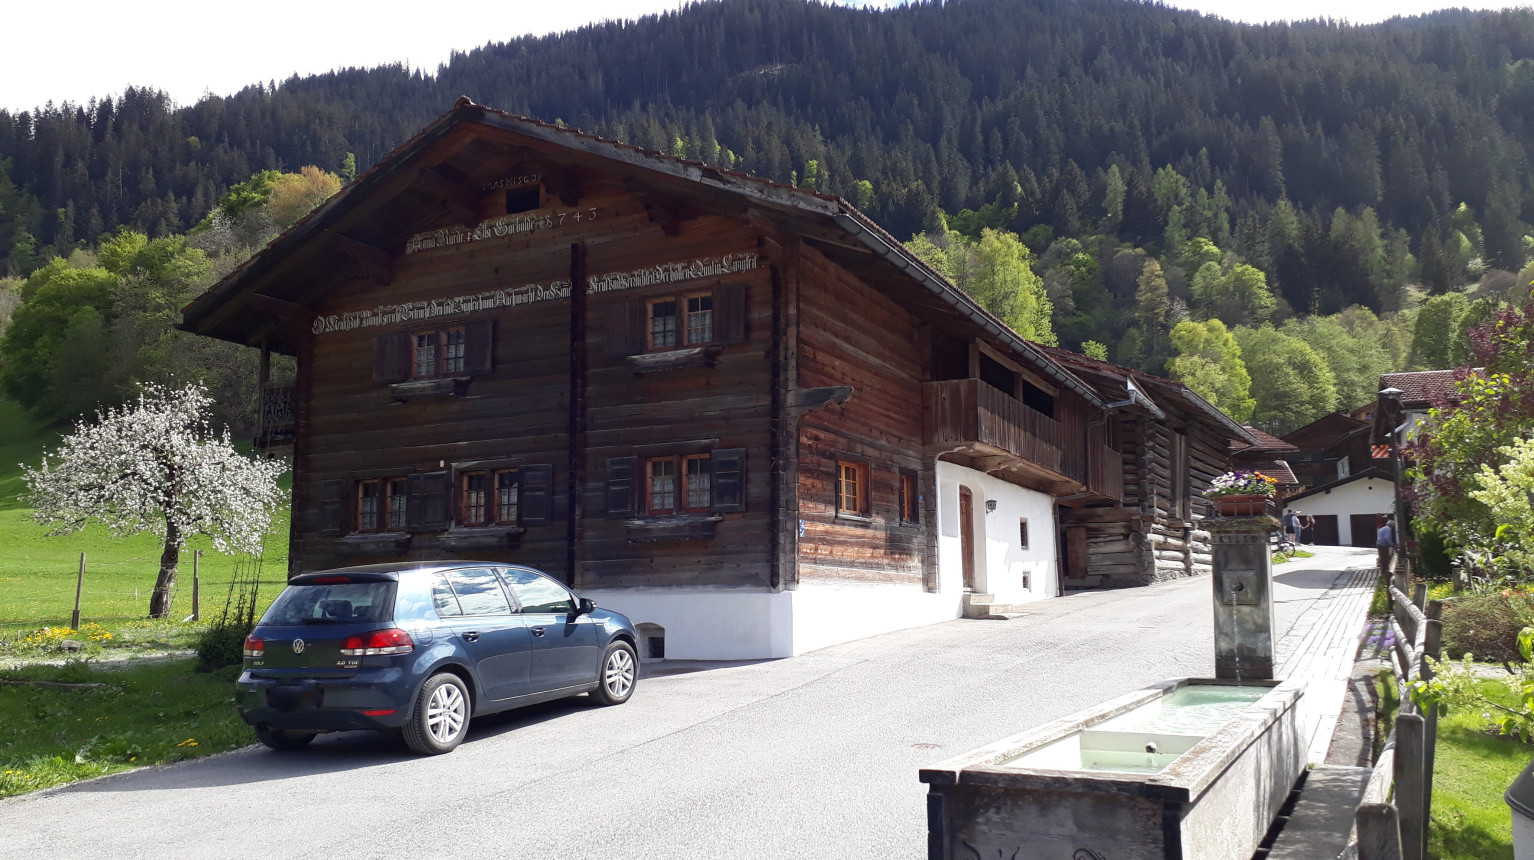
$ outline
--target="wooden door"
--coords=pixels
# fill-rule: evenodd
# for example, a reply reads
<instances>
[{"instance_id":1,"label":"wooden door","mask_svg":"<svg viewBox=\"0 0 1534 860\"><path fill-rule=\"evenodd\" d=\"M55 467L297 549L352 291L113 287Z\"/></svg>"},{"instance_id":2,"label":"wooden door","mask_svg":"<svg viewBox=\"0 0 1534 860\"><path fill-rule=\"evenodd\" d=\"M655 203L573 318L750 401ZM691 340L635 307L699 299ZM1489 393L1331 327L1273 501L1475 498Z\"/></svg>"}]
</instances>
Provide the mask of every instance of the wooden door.
<instances>
[{"instance_id":1,"label":"wooden door","mask_svg":"<svg viewBox=\"0 0 1534 860\"><path fill-rule=\"evenodd\" d=\"M967 488L961 487L959 493L959 509L963 586L965 590L971 591L975 590L974 546L973 529L973 499L971 491Z\"/></svg>"},{"instance_id":2,"label":"wooden door","mask_svg":"<svg viewBox=\"0 0 1534 860\"><path fill-rule=\"evenodd\" d=\"M1337 515L1315 515L1313 527L1305 531L1304 539L1310 543L1326 546L1339 546L1340 539L1339 524Z\"/></svg>"},{"instance_id":3,"label":"wooden door","mask_svg":"<svg viewBox=\"0 0 1534 860\"><path fill-rule=\"evenodd\" d=\"M1350 544L1354 547L1374 547L1377 532L1379 515L1373 514L1352 514L1350 518L1351 540Z\"/></svg>"}]
</instances>

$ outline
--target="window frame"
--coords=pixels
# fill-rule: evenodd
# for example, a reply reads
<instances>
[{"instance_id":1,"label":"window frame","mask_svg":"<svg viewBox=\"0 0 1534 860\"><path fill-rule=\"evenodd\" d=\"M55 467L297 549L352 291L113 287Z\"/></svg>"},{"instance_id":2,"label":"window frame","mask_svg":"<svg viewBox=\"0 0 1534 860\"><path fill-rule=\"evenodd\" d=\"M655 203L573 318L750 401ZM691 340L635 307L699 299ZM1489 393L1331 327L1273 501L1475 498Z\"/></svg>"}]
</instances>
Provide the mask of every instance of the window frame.
<instances>
[{"instance_id":1,"label":"window frame","mask_svg":"<svg viewBox=\"0 0 1534 860\"><path fill-rule=\"evenodd\" d=\"M353 500L352 533L361 534L370 534L382 532L387 515L387 509L383 494L385 487L384 478L356 480ZM364 501L368 497L373 501L372 511L365 510ZM371 515L373 524L369 527L364 525L364 518ZM365 495L370 487L374 490L371 496Z\"/></svg>"},{"instance_id":2,"label":"window frame","mask_svg":"<svg viewBox=\"0 0 1534 860\"><path fill-rule=\"evenodd\" d=\"M458 472L456 500L457 504L458 524L467 527L483 527L491 525L492 505L491 469L475 469ZM485 484L479 491L481 498L478 504L472 507L477 507L480 511L478 519L470 519L469 484L470 478L484 478Z\"/></svg>"},{"instance_id":3,"label":"window frame","mask_svg":"<svg viewBox=\"0 0 1534 860\"><path fill-rule=\"evenodd\" d=\"M703 290L653 297L645 300L645 353L667 352L716 344L720 342L717 298L714 290ZM656 345L655 306L671 302L674 309L672 335L672 343L668 345ZM691 321L694 312L689 310L689 302L695 299L708 299L710 304L706 311L697 311L709 314L708 338L693 339Z\"/></svg>"},{"instance_id":4,"label":"window frame","mask_svg":"<svg viewBox=\"0 0 1534 860\"><path fill-rule=\"evenodd\" d=\"M1029 520L1025 516L1019 519L1019 531L1020 543L1019 545L1021 549L1030 549Z\"/></svg>"},{"instance_id":5,"label":"window frame","mask_svg":"<svg viewBox=\"0 0 1534 860\"><path fill-rule=\"evenodd\" d=\"M870 470L868 462L864 461L839 457L836 462L835 483L835 503L837 515L864 518L870 518L870 491L869 482ZM848 473L853 475L853 492L849 495L847 491ZM855 507L847 507L849 496Z\"/></svg>"},{"instance_id":6,"label":"window frame","mask_svg":"<svg viewBox=\"0 0 1534 860\"><path fill-rule=\"evenodd\" d=\"M383 477L383 503L381 523L384 530L391 533L402 533L408 531L409 517L409 496L408 481L407 477ZM399 503L397 511L395 504L396 499Z\"/></svg>"},{"instance_id":7,"label":"window frame","mask_svg":"<svg viewBox=\"0 0 1534 860\"><path fill-rule=\"evenodd\" d=\"M914 472L902 469L899 473L899 490L898 501L900 522L904 524L920 524L921 520L920 502L921 498L918 475Z\"/></svg>"},{"instance_id":8,"label":"window frame","mask_svg":"<svg viewBox=\"0 0 1534 860\"><path fill-rule=\"evenodd\" d=\"M641 496L638 514L650 516L671 516L681 514L710 514L714 509L713 450L676 454L667 454L640 458L642 483L639 489ZM670 491L671 503L669 508L656 505L653 481L656 476L653 471L654 466L662 463L670 465L672 484ZM689 463L704 462L704 468L699 473L707 482L701 493L702 499L694 498L694 491L689 484Z\"/></svg>"},{"instance_id":9,"label":"window frame","mask_svg":"<svg viewBox=\"0 0 1534 860\"><path fill-rule=\"evenodd\" d=\"M410 358L409 362L410 380L426 380L468 375L468 335L466 326L460 325L428 330L411 330L410 335ZM430 338L433 352L430 373L422 373L422 362L419 356L422 338ZM450 340L452 334L459 335L457 357L449 357L449 350L453 345ZM458 365L456 369L452 367L454 363Z\"/></svg>"},{"instance_id":10,"label":"window frame","mask_svg":"<svg viewBox=\"0 0 1534 860\"><path fill-rule=\"evenodd\" d=\"M520 470L515 468L490 469L490 480L487 516L492 524L501 526L518 524L520 519L521 499L521 489ZM501 497L500 479L508 474L512 479L511 488L513 500L510 506L512 515L508 518L504 516L506 506Z\"/></svg>"}]
</instances>

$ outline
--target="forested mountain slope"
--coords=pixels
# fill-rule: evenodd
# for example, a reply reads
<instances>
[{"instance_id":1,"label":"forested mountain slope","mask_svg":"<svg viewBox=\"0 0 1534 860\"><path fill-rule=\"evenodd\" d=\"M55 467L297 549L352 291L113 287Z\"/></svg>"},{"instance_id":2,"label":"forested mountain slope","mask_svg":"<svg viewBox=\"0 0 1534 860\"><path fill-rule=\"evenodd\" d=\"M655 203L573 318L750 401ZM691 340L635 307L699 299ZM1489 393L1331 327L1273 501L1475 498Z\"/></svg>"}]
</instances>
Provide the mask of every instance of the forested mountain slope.
<instances>
[{"instance_id":1,"label":"forested mountain slope","mask_svg":"<svg viewBox=\"0 0 1534 860\"><path fill-rule=\"evenodd\" d=\"M1305 314L1331 315L1358 303L1382 315L1411 307L1417 283L1433 294L1452 291L1525 266L1534 211L1534 12L1448 12L1361 28L1322 24L1249 26L1128 0L948 0L874 11L791 0L727 0L694 4L677 13L497 44L458 55L432 75L398 66L296 78L176 108L158 93L136 89L90 105L54 105L0 117L0 262L21 276L123 225L158 237L186 231L204 218L230 187L265 169L291 171L310 164L343 174L375 161L465 94L481 103L845 196L901 237L953 228L977 241L985 227L1021 234L1048 289L1062 345L1102 342L1121 360L1164 369L1170 328L1182 317L1252 326ZM1141 297L1144 260L1153 258L1165 283ZM1259 275L1275 301L1248 298Z\"/></svg>"}]
</instances>

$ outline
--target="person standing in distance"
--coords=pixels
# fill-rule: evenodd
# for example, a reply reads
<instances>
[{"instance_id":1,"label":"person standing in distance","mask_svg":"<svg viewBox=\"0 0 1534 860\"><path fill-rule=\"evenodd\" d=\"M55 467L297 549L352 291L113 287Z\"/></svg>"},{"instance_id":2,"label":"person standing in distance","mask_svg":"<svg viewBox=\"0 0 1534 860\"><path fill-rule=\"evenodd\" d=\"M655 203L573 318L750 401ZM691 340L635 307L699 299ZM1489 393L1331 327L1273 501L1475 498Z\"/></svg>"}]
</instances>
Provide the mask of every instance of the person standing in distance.
<instances>
[{"instance_id":1,"label":"person standing in distance","mask_svg":"<svg viewBox=\"0 0 1534 860\"><path fill-rule=\"evenodd\" d=\"M1380 570L1389 572L1393 551L1396 546L1396 539L1393 521L1393 515L1386 515L1383 525L1377 530L1376 545L1378 556L1378 563Z\"/></svg>"},{"instance_id":2,"label":"person standing in distance","mask_svg":"<svg viewBox=\"0 0 1534 860\"><path fill-rule=\"evenodd\" d=\"M1299 521L1296 510L1286 510L1283 516L1282 524L1284 532L1289 542L1297 545L1299 534Z\"/></svg>"}]
</instances>

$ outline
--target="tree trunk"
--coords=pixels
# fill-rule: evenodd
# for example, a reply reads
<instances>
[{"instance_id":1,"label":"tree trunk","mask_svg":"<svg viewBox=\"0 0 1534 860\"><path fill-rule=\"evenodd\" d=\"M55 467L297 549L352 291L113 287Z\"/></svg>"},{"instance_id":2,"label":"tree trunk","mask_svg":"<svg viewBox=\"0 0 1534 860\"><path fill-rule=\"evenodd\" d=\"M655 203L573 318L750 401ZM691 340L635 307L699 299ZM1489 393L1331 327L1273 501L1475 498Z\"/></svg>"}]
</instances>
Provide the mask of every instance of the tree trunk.
<instances>
[{"instance_id":1,"label":"tree trunk","mask_svg":"<svg viewBox=\"0 0 1534 860\"><path fill-rule=\"evenodd\" d=\"M156 584L151 597L150 617L155 618L169 617L172 598L179 566L180 540L179 532L174 524L167 523L167 533L160 563L160 568Z\"/></svg>"}]
</instances>

